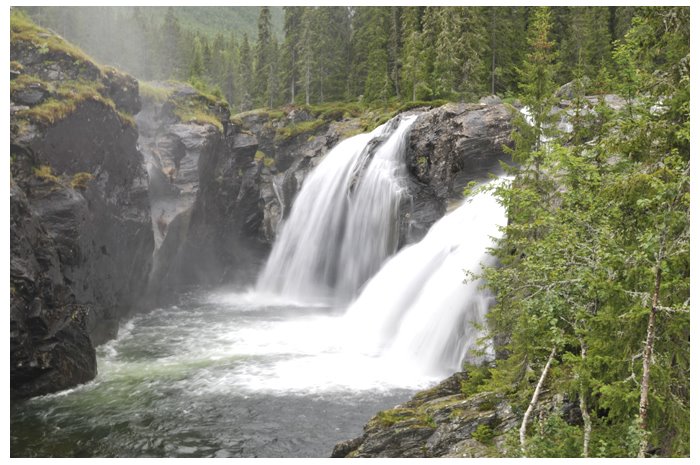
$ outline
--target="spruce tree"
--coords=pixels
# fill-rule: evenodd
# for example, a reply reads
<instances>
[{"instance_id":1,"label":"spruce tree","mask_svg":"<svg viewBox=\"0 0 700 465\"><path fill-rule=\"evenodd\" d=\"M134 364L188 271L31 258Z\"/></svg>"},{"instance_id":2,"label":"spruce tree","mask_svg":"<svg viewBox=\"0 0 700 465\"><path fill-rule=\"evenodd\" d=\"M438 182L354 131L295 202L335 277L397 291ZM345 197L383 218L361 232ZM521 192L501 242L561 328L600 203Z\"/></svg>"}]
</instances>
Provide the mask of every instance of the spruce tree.
<instances>
[{"instance_id":1,"label":"spruce tree","mask_svg":"<svg viewBox=\"0 0 700 465\"><path fill-rule=\"evenodd\" d=\"M293 6L284 6L284 42L282 47L283 63L283 68L281 72L282 79L285 84L286 94L290 103L294 103L297 95L297 85L300 79L300 55L302 27L302 18L305 7Z\"/></svg>"},{"instance_id":2,"label":"spruce tree","mask_svg":"<svg viewBox=\"0 0 700 465\"><path fill-rule=\"evenodd\" d=\"M257 38L254 64L253 99L254 103L258 106L263 106L268 105L271 97L270 92L270 88L272 69L273 65L272 60L272 54L273 50L272 43L270 8L265 6L261 8L258 20L258 34Z\"/></svg>"},{"instance_id":3,"label":"spruce tree","mask_svg":"<svg viewBox=\"0 0 700 465\"><path fill-rule=\"evenodd\" d=\"M415 102L418 98L420 85L424 85L425 76L421 76L421 56L423 53L423 45L421 33L420 12L420 7L404 7L402 10L402 18L401 22L402 30L402 46L401 72L403 95L404 98Z\"/></svg>"},{"instance_id":4,"label":"spruce tree","mask_svg":"<svg viewBox=\"0 0 700 465\"><path fill-rule=\"evenodd\" d=\"M253 103L253 75L253 57L247 34L244 34L239 52L240 86L240 111L246 111L252 109Z\"/></svg>"}]
</instances>

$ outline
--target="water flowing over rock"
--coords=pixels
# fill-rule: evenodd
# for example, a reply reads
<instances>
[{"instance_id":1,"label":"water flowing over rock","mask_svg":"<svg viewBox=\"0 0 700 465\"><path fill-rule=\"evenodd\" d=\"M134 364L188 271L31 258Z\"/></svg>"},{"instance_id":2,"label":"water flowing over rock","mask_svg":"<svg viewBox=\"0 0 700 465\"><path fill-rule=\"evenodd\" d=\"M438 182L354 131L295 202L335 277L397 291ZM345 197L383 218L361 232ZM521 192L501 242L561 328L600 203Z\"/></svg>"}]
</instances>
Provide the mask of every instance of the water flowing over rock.
<instances>
[{"instance_id":1,"label":"water flowing over rock","mask_svg":"<svg viewBox=\"0 0 700 465\"><path fill-rule=\"evenodd\" d=\"M364 350L388 353L390 357L412 364L416 370L431 374L446 375L459 370L465 360L479 361L468 353L469 348L475 348L486 313L492 302L490 295L481 289L479 281L465 282L464 269L477 273L483 265L490 265L494 260L485 252L493 245L492 238L500 236L499 227L505 226L506 218L504 209L489 192L483 192L465 201L461 206L438 221L421 241L403 249L384 264L379 272L368 281L362 292L346 312L347 327L363 333L360 343Z\"/></svg>"},{"instance_id":2,"label":"water flowing over rock","mask_svg":"<svg viewBox=\"0 0 700 465\"><path fill-rule=\"evenodd\" d=\"M399 244L399 223L398 212L405 188L402 184L405 173L403 150L406 132L416 118L412 116L393 120L370 133L356 136L342 142L333 149L305 181L258 283L258 291L278 294L301 300L351 297L368 278L377 270L384 259L395 252Z\"/></svg>"}]
</instances>

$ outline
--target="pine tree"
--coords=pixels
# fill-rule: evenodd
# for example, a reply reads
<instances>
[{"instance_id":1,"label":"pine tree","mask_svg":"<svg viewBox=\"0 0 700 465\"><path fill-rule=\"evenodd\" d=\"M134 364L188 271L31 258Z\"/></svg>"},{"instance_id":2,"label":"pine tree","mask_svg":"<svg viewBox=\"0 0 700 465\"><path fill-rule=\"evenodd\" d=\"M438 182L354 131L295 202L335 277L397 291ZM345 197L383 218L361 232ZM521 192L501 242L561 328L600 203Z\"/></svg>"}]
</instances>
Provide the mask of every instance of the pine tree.
<instances>
[{"instance_id":1,"label":"pine tree","mask_svg":"<svg viewBox=\"0 0 700 465\"><path fill-rule=\"evenodd\" d=\"M567 31L562 38L561 45L561 61L559 82L567 82L573 79L573 70L578 66L585 77L590 79L595 77L599 69L611 62L611 46L612 40L609 29L610 17L610 10L606 7L569 7Z\"/></svg>"},{"instance_id":2,"label":"pine tree","mask_svg":"<svg viewBox=\"0 0 700 465\"><path fill-rule=\"evenodd\" d=\"M189 71L189 75L190 79L194 78L195 79L201 78L204 72L203 48L200 37L196 36L193 43L192 57L190 62Z\"/></svg>"},{"instance_id":3,"label":"pine tree","mask_svg":"<svg viewBox=\"0 0 700 465\"><path fill-rule=\"evenodd\" d=\"M517 68L521 64L524 47L515 45L525 36L525 7L488 7L484 16L488 21L487 33L488 45L488 53L484 54L487 60L486 66L489 71L489 85L491 94L516 94L518 81Z\"/></svg>"},{"instance_id":4,"label":"pine tree","mask_svg":"<svg viewBox=\"0 0 700 465\"><path fill-rule=\"evenodd\" d=\"M402 65L402 86L404 98L413 101L417 100L419 88L424 81L425 77L421 75L421 63L420 58L423 51L423 44L421 38L420 7L404 7L402 10L402 57L401 61Z\"/></svg>"},{"instance_id":5,"label":"pine tree","mask_svg":"<svg viewBox=\"0 0 700 465\"><path fill-rule=\"evenodd\" d=\"M390 25L390 7L370 7L366 17L366 21L363 25L363 48L367 50L366 59L366 75L364 81L364 96L367 101L386 100L391 92L391 85L389 75L389 67L388 44Z\"/></svg>"},{"instance_id":6,"label":"pine tree","mask_svg":"<svg viewBox=\"0 0 700 465\"><path fill-rule=\"evenodd\" d=\"M554 78L556 71L555 63L557 56L554 43L551 38L552 20L550 9L546 7L537 7L527 31L528 54L527 52L522 66L519 70L520 81L519 86L523 102L528 107L532 121L534 132L530 143L534 145L535 152L539 151L541 143L544 137L549 137L552 127L550 113L553 103L553 95L556 85Z\"/></svg>"},{"instance_id":7,"label":"pine tree","mask_svg":"<svg viewBox=\"0 0 700 465\"><path fill-rule=\"evenodd\" d=\"M163 25L162 25L160 34L161 38L161 52L160 56L161 64L161 76L168 76L176 78L182 78L185 72L182 65L181 55L181 30L179 22L175 16L173 7L169 7L165 16Z\"/></svg>"},{"instance_id":8,"label":"pine tree","mask_svg":"<svg viewBox=\"0 0 700 465\"><path fill-rule=\"evenodd\" d=\"M284 6L284 33L285 37L283 45L283 70L281 74L287 90L288 101L294 104L297 94L297 84L300 79L300 55L302 27L302 19L305 7L293 6Z\"/></svg>"},{"instance_id":9,"label":"pine tree","mask_svg":"<svg viewBox=\"0 0 700 465\"><path fill-rule=\"evenodd\" d=\"M601 101L592 113L587 99L582 98L581 86L575 86L571 135L552 134L543 154L534 139L516 138L516 151L523 163L510 187L498 188L497 193L508 210L509 222L495 251L501 266L483 273L498 299L489 316L490 328L506 340L505 355L492 372L491 387L503 389L517 406L525 409L528 401L524 394L535 390L529 402L534 405L541 386L552 391L577 395L583 419L580 444L567 452L574 455L643 456L652 453L668 457L689 454L689 134L689 9L681 8L644 8L613 56L621 73L616 80L619 90L629 97L627 108L614 113ZM521 425L522 450L526 455L549 456L562 452L543 432L527 430L527 412ZM545 30L538 23L545 16L536 11L530 31ZM539 180L527 169L539 158ZM531 86L524 98L532 100L539 87ZM549 41L530 41L532 47Z\"/></svg>"},{"instance_id":10,"label":"pine tree","mask_svg":"<svg viewBox=\"0 0 700 465\"><path fill-rule=\"evenodd\" d=\"M244 34L239 52L240 86L240 111L246 111L251 109L253 105L253 57L247 34Z\"/></svg>"},{"instance_id":11,"label":"pine tree","mask_svg":"<svg viewBox=\"0 0 700 465\"><path fill-rule=\"evenodd\" d=\"M302 15L301 26L300 62L301 66L301 78L303 86L305 103L309 105L311 101L311 95L313 80L313 71L315 70L316 60L315 50L317 42L317 36L314 28L316 12L315 8L305 8Z\"/></svg>"},{"instance_id":12,"label":"pine tree","mask_svg":"<svg viewBox=\"0 0 700 465\"><path fill-rule=\"evenodd\" d=\"M270 8L265 6L261 8L258 20L258 33L255 56L254 67L253 98L255 105L262 106L268 105L271 97L270 91L271 77L273 64L272 59L273 48L272 43L271 21Z\"/></svg>"}]
</instances>

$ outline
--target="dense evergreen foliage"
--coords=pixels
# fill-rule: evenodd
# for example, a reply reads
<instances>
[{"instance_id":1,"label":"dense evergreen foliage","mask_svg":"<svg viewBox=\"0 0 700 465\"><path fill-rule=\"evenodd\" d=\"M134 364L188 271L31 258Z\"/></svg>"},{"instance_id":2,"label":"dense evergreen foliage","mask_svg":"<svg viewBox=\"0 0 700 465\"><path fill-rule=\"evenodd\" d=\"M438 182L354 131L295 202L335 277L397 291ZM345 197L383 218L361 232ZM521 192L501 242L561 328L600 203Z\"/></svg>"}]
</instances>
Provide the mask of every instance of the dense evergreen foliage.
<instances>
[{"instance_id":1,"label":"dense evergreen foliage","mask_svg":"<svg viewBox=\"0 0 700 465\"><path fill-rule=\"evenodd\" d=\"M526 28L536 19L533 7L282 7L283 20L274 21L281 8L254 8L258 12L257 23L249 19L252 8L174 8L114 7L92 8L26 7L31 16L42 25L53 28L100 60L125 70L144 80L163 79L191 80L195 84L219 90L236 110L243 111L258 106L277 106L289 103L320 103L332 101L355 101L379 103L444 99L469 101L487 94L515 97L519 92L519 68L526 65L523 39ZM578 69L594 83L618 69L611 55L613 41L622 37L629 27L635 7L559 7L553 9L551 40L559 52L553 81L560 84L573 79L573 69ZM224 19L231 17L234 11L247 15L248 24L232 21L227 31Z\"/></svg>"},{"instance_id":2,"label":"dense evergreen foliage","mask_svg":"<svg viewBox=\"0 0 700 465\"><path fill-rule=\"evenodd\" d=\"M510 186L498 188L496 193L508 209L510 222L495 251L502 265L483 273L498 302L490 314L491 332L507 342L483 389L499 389L510 393L515 405L524 412L523 436L512 453L537 456L687 456L689 452L690 297L689 176L689 8L642 8L623 39L610 52L620 78L605 85L626 98L625 107L614 113L602 99L583 98L586 81L577 78L569 112L573 133L558 133L550 118L556 101L552 97L556 52L551 41L555 15L543 6L528 26L528 47L521 73L523 99L530 107L531 121L519 120L513 157L520 165ZM576 402L581 411L581 426L567 426L560 418L528 419L528 405L536 402L540 387ZM587 69L582 60L572 73L579 76Z\"/></svg>"}]
</instances>

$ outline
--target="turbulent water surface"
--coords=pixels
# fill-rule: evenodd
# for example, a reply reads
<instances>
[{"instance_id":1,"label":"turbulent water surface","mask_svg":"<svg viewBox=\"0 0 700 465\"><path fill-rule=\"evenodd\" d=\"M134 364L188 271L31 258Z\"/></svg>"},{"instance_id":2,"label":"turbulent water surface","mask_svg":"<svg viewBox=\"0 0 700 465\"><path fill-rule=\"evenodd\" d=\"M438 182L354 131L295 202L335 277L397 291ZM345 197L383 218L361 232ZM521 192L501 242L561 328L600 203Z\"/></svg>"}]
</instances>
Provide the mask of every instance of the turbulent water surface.
<instances>
[{"instance_id":1,"label":"turbulent water surface","mask_svg":"<svg viewBox=\"0 0 700 465\"><path fill-rule=\"evenodd\" d=\"M118 339L98 348L98 377L92 382L68 391L13 404L11 415L11 456L44 456L297 457L328 457L335 443L359 435L365 422L377 411L405 401L415 389L435 382L435 378L416 378L380 358L343 350L344 342L338 338L343 319L340 311L321 306L297 306L287 303L262 300L252 294L198 293L187 295L179 306L160 309L134 318L122 327Z\"/></svg>"}]
</instances>

